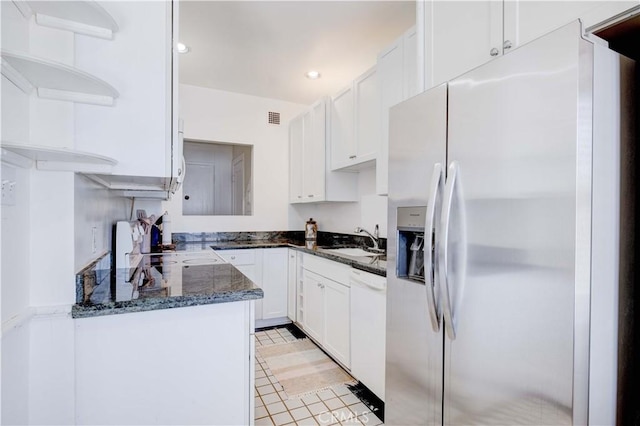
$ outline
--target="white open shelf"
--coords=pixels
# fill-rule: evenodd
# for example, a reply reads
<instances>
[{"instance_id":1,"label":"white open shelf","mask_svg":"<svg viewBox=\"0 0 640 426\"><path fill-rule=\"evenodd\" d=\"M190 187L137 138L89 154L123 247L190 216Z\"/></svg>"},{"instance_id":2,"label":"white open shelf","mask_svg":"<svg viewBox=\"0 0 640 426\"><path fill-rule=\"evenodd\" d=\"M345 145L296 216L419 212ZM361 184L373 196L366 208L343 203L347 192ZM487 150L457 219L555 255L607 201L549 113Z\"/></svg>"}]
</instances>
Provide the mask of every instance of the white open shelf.
<instances>
[{"instance_id":1,"label":"white open shelf","mask_svg":"<svg viewBox=\"0 0 640 426\"><path fill-rule=\"evenodd\" d=\"M1 50L2 63L1 70L3 75L23 91L29 95L35 88L39 97L43 98L76 102L100 105L111 106L119 95L116 89L102 80L90 74L67 65L27 55Z\"/></svg>"},{"instance_id":2,"label":"white open shelf","mask_svg":"<svg viewBox=\"0 0 640 426\"><path fill-rule=\"evenodd\" d=\"M104 156L70 149L18 144L2 141L0 146L1 157L2 161L17 166L25 168L31 167L35 163L36 168L40 170L61 171L68 171L88 173L110 173L117 161L111 158Z\"/></svg>"},{"instance_id":3,"label":"white open shelf","mask_svg":"<svg viewBox=\"0 0 640 426\"><path fill-rule=\"evenodd\" d=\"M36 21L39 25L71 31L75 33L87 35L105 39L113 39L113 33L118 32L118 25L111 15L98 4L93 1L84 1L80 0L66 1L41 1L13 0L16 6L27 19L34 14Z\"/></svg>"}]
</instances>

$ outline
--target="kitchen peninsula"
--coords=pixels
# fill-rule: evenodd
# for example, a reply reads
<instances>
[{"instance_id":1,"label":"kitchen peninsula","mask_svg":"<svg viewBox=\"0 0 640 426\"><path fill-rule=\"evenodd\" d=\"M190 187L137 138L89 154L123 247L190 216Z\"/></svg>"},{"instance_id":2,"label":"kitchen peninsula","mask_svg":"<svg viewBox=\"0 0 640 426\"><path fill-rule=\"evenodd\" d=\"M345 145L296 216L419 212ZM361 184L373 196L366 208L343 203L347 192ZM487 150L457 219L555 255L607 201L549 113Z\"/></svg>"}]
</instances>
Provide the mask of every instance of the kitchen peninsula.
<instances>
[{"instance_id":1,"label":"kitchen peninsula","mask_svg":"<svg viewBox=\"0 0 640 426\"><path fill-rule=\"evenodd\" d=\"M93 265L77 277L77 302L72 309L76 334L76 424L249 424L253 416L254 352L254 302L263 297L263 291L231 265L225 262L210 249L203 249L195 243L176 252L145 255L140 266L131 273L129 269L118 269L112 274L103 268L110 264L107 258Z\"/></svg>"}]
</instances>

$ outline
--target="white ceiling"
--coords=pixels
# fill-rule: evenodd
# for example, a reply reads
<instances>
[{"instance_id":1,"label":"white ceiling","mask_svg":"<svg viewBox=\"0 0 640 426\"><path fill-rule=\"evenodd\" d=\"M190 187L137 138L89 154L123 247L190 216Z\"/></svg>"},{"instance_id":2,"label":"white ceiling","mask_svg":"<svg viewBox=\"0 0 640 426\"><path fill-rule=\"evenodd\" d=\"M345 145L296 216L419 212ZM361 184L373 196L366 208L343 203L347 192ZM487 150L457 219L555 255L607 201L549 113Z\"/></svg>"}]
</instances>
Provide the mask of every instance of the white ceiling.
<instances>
[{"instance_id":1,"label":"white ceiling","mask_svg":"<svg viewBox=\"0 0 640 426\"><path fill-rule=\"evenodd\" d=\"M180 82L188 84L305 104L310 104L322 96L333 94L376 63L377 53L415 24L415 1L185 1L180 1L180 41L191 47L191 53L180 55ZM304 74L311 69L320 71L322 78L310 81Z\"/></svg>"}]
</instances>

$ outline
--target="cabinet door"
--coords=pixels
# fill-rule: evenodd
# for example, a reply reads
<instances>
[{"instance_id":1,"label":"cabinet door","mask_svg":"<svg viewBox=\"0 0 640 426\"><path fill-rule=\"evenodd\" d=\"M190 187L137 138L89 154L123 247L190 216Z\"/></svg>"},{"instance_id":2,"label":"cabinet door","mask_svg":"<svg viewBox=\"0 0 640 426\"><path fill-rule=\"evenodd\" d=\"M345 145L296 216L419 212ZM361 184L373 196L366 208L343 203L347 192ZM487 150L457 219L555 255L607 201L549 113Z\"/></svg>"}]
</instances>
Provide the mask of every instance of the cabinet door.
<instances>
[{"instance_id":1,"label":"cabinet door","mask_svg":"<svg viewBox=\"0 0 640 426\"><path fill-rule=\"evenodd\" d=\"M504 5L504 33L505 43L510 42L513 48L526 43L549 32L577 19L581 19L583 23L583 29L587 29L638 5L638 1L537 1L505 0Z\"/></svg>"},{"instance_id":2,"label":"cabinet door","mask_svg":"<svg viewBox=\"0 0 640 426\"><path fill-rule=\"evenodd\" d=\"M331 102L330 131L331 170L335 170L349 165L351 161L356 158L356 148L354 134L354 93L353 86L350 85L332 97Z\"/></svg>"},{"instance_id":3,"label":"cabinet door","mask_svg":"<svg viewBox=\"0 0 640 426\"><path fill-rule=\"evenodd\" d=\"M293 322L297 322L297 318L296 314L297 310L296 302L297 296L297 283L298 279L297 272L297 252L288 248L288 266L287 289L287 315Z\"/></svg>"},{"instance_id":4,"label":"cabinet door","mask_svg":"<svg viewBox=\"0 0 640 426\"><path fill-rule=\"evenodd\" d=\"M288 257L288 249L284 248L263 249L262 285L264 296L262 306L262 319L278 318L287 316Z\"/></svg>"},{"instance_id":5,"label":"cabinet door","mask_svg":"<svg viewBox=\"0 0 640 426\"><path fill-rule=\"evenodd\" d=\"M419 93L418 74L418 67L417 62L418 54L417 33L415 25L405 33L403 37L403 79L403 100L412 97Z\"/></svg>"},{"instance_id":6,"label":"cabinet door","mask_svg":"<svg viewBox=\"0 0 640 426\"><path fill-rule=\"evenodd\" d=\"M324 307L325 329L323 346L343 364L349 368L350 366L350 290L347 286L340 284L328 279L323 279L322 284L324 287Z\"/></svg>"},{"instance_id":7,"label":"cabinet door","mask_svg":"<svg viewBox=\"0 0 640 426\"><path fill-rule=\"evenodd\" d=\"M403 68L404 56L402 39L398 39L389 47L384 51L379 54L377 64L380 86L381 128L381 143L376 165L376 192L380 195L386 195L388 191L389 131L389 108L403 100L403 78L404 72Z\"/></svg>"},{"instance_id":8,"label":"cabinet door","mask_svg":"<svg viewBox=\"0 0 640 426\"><path fill-rule=\"evenodd\" d=\"M216 251L216 254L220 255L223 259L233 265L256 285L261 288L263 288L261 273L261 252L257 249L245 249L243 250L220 250ZM259 299L255 301L255 319L258 320L262 319L263 305L263 299Z\"/></svg>"},{"instance_id":9,"label":"cabinet door","mask_svg":"<svg viewBox=\"0 0 640 426\"><path fill-rule=\"evenodd\" d=\"M304 166L302 171L303 175L303 197L306 196L309 201L322 201L325 197L325 156L326 158L325 148L326 104L324 100L320 100L311 106L310 111L304 115Z\"/></svg>"},{"instance_id":10,"label":"cabinet door","mask_svg":"<svg viewBox=\"0 0 640 426\"><path fill-rule=\"evenodd\" d=\"M432 87L462 74L490 60L501 53L503 36L502 31L502 2L489 0L469 1L436 1L427 1L425 5L426 16L425 23L426 28L425 39L425 69L427 88Z\"/></svg>"},{"instance_id":11,"label":"cabinet door","mask_svg":"<svg viewBox=\"0 0 640 426\"><path fill-rule=\"evenodd\" d=\"M324 319L325 311L324 292L322 286L322 277L307 270L303 270L303 277L304 317L303 324L305 332L319 343L323 345L324 331Z\"/></svg>"},{"instance_id":12,"label":"cabinet door","mask_svg":"<svg viewBox=\"0 0 640 426\"><path fill-rule=\"evenodd\" d=\"M172 121L171 71L172 63L172 37L171 2L139 2L101 2L101 6L119 23L119 30L111 41L90 37L75 37L75 66L108 82L118 89L120 96L113 107L97 107L93 105L75 104L75 149L104 155L117 159L118 163L113 170L113 174L156 177L171 177Z\"/></svg>"},{"instance_id":13,"label":"cabinet door","mask_svg":"<svg viewBox=\"0 0 640 426\"><path fill-rule=\"evenodd\" d=\"M357 149L355 163L358 164L375 159L379 150L380 144L380 95L377 68L374 66L354 81L355 95L355 134Z\"/></svg>"},{"instance_id":14,"label":"cabinet door","mask_svg":"<svg viewBox=\"0 0 640 426\"><path fill-rule=\"evenodd\" d=\"M303 176L303 146L304 140L303 121L303 117L299 116L290 122L289 137L289 169L290 173L289 178L289 197L291 203L302 202Z\"/></svg>"},{"instance_id":15,"label":"cabinet door","mask_svg":"<svg viewBox=\"0 0 640 426\"><path fill-rule=\"evenodd\" d=\"M258 274L259 268L255 265L234 265L238 270L258 286L258 287L263 288L261 281L258 278ZM264 299L256 299L255 302L255 319L259 320L263 319L263 303Z\"/></svg>"}]
</instances>

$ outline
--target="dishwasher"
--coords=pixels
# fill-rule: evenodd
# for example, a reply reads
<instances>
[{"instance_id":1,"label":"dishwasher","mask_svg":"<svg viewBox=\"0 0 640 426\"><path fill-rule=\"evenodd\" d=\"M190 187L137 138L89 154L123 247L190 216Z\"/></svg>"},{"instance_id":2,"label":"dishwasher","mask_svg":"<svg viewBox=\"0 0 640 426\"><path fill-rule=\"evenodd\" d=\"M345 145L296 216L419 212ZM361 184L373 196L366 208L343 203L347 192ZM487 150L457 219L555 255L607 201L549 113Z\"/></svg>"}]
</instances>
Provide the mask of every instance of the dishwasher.
<instances>
[{"instance_id":1,"label":"dishwasher","mask_svg":"<svg viewBox=\"0 0 640 426\"><path fill-rule=\"evenodd\" d=\"M387 278L359 270L354 269L350 270L350 285L351 295L350 299L351 317L351 371L354 376L384 402L385 372L385 347L386 325L386 279Z\"/></svg>"}]
</instances>

